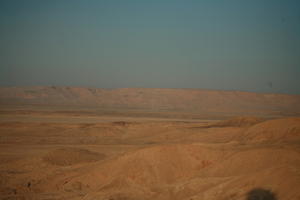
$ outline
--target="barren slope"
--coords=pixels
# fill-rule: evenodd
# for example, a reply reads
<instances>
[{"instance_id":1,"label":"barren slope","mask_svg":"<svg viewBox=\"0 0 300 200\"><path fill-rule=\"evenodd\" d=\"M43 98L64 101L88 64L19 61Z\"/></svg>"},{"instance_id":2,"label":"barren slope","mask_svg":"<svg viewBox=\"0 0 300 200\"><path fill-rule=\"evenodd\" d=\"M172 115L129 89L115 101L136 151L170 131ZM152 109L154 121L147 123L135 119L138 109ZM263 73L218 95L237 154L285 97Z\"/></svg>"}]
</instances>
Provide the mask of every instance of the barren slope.
<instances>
[{"instance_id":1,"label":"barren slope","mask_svg":"<svg viewBox=\"0 0 300 200\"><path fill-rule=\"evenodd\" d=\"M156 121L132 122L80 123L22 123L12 122L0 124L1 172L0 195L4 199L83 199L88 200L101 199L105 200L140 199L176 200L187 199L222 200L226 199L237 200L245 200L248 192L254 188L262 188L275 192L279 200L284 199L296 200L300 198L300 193L296 186L300 185L300 173L299 118L290 118L271 120L262 120L250 117L241 117L210 124L223 126L210 126L206 123L196 122L180 122Z\"/></svg>"}]
</instances>

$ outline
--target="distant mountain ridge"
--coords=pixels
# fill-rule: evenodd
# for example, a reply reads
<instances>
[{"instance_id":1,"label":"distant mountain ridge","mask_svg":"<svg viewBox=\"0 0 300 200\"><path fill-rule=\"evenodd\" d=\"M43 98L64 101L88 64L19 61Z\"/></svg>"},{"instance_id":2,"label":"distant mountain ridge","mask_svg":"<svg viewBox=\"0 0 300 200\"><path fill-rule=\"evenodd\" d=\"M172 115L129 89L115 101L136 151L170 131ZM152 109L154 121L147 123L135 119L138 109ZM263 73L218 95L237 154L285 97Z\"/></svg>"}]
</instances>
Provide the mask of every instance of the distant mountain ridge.
<instances>
[{"instance_id":1,"label":"distant mountain ridge","mask_svg":"<svg viewBox=\"0 0 300 200\"><path fill-rule=\"evenodd\" d=\"M0 88L0 105L26 104L37 105L61 105L84 106L94 106L102 108L125 109L137 109L163 111L175 111L213 113L213 112L224 113L238 113L242 114L261 113L270 113L274 112L289 115L300 115L300 95L273 94L233 91L201 90L203 89L172 89L150 88L132 88L110 89L85 88L75 87L40 86L38 87L4 87Z\"/></svg>"}]
</instances>

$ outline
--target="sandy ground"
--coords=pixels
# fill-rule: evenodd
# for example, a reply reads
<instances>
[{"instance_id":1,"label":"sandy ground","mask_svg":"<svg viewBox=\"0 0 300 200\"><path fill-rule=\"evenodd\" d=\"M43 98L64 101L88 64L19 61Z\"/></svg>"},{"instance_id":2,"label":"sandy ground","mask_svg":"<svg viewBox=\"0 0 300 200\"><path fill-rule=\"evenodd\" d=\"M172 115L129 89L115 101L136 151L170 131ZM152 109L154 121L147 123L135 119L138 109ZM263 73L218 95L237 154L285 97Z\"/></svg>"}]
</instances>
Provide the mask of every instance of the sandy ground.
<instances>
[{"instance_id":1,"label":"sandy ground","mask_svg":"<svg viewBox=\"0 0 300 200\"><path fill-rule=\"evenodd\" d=\"M90 116L86 113L71 115L62 113L58 114L48 113L44 114L1 112L0 117L0 199L35 199L48 200L52 199L117 200L139 200L143 199L170 200L235 200L250 199L251 190L259 188L253 192L262 191L275 195L270 199L285 200L300 200L300 118L267 119L254 117L239 117L227 120L221 120L148 117L120 116Z\"/></svg>"}]
</instances>

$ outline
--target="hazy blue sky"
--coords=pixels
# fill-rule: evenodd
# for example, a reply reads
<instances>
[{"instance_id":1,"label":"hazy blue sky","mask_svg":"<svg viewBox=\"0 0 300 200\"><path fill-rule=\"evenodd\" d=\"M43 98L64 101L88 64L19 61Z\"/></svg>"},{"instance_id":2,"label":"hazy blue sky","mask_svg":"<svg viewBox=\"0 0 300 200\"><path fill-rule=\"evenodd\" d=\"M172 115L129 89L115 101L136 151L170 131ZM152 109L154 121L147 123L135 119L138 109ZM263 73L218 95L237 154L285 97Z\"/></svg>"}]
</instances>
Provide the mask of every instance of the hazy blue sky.
<instances>
[{"instance_id":1,"label":"hazy blue sky","mask_svg":"<svg viewBox=\"0 0 300 200\"><path fill-rule=\"evenodd\" d=\"M168 1L160 0L118 0L0 0L0 85L4 86L23 85L60 85L98 87L103 88L130 87L194 88L256 91L261 92L278 92L300 94L300 0L172 0Z\"/></svg>"}]
</instances>

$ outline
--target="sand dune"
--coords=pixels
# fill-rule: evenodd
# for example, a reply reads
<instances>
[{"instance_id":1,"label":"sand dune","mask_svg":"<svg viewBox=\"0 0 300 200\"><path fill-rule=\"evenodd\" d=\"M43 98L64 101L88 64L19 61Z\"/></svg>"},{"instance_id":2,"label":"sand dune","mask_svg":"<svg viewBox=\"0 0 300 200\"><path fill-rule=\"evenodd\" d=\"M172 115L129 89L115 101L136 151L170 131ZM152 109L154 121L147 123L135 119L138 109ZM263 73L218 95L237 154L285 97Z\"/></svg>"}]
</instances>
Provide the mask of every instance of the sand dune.
<instances>
[{"instance_id":1,"label":"sand dune","mask_svg":"<svg viewBox=\"0 0 300 200\"><path fill-rule=\"evenodd\" d=\"M248 127L264 121L264 119L263 118L253 117L235 117L230 119L221 121L216 123L208 124L210 125L205 126L205 128L218 127Z\"/></svg>"},{"instance_id":2,"label":"sand dune","mask_svg":"<svg viewBox=\"0 0 300 200\"><path fill-rule=\"evenodd\" d=\"M279 119L267 121L256 125L248 129L245 133L245 138L246 142L252 141L253 142L299 142L300 140L300 118L289 118L287 119Z\"/></svg>"},{"instance_id":3,"label":"sand dune","mask_svg":"<svg viewBox=\"0 0 300 200\"><path fill-rule=\"evenodd\" d=\"M234 195L236 199L243 199L247 191L253 187L262 186L267 186L274 190L283 197L287 195L298 196L300 195L298 191L291 188L284 187L280 187L284 178L284 184L292 186L300 183L299 175L295 175L299 169L300 163L300 153L293 150L276 148L250 149L240 151L230 150L225 151L218 148L211 149L200 145L195 144L193 145L164 145L142 149L121 156L115 159L106 162L96 163L88 169L84 167L76 173L72 173L64 178L65 181L60 180L53 180L59 183L63 182L61 190L68 191L77 191L80 184L80 191L87 195L83 199L107 199L111 198L120 199L136 199L140 198L147 199L177 199L186 198L200 199L204 197L207 199L222 199L226 196L230 196ZM286 194L284 189L293 191Z\"/></svg>"}]
</instances>

